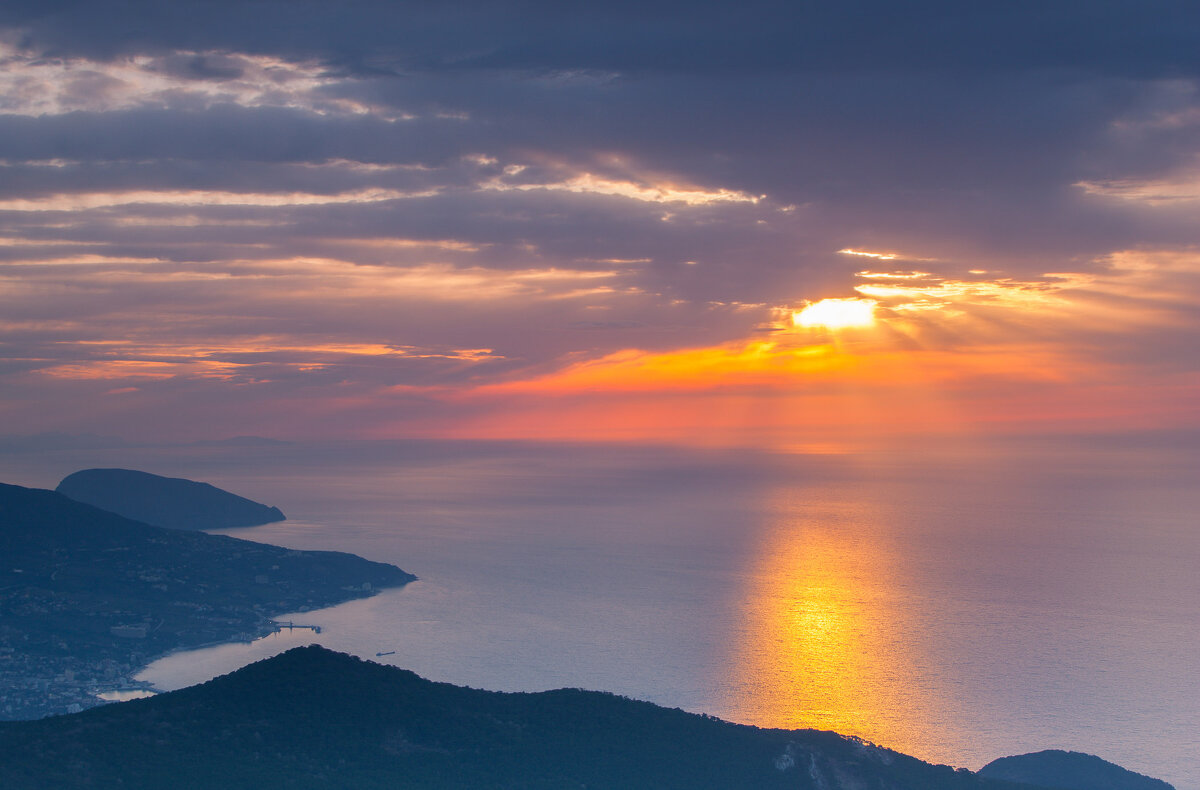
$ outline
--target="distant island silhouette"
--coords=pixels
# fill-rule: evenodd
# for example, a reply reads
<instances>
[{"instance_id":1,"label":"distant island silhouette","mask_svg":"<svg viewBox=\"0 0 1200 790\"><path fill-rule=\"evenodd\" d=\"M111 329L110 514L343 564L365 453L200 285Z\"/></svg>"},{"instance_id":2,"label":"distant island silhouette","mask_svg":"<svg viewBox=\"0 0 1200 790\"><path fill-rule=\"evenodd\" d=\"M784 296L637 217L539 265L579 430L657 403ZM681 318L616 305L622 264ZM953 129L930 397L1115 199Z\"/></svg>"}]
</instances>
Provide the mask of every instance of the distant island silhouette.
<instances>
[{"instance_id":1,"label":"distant island silhouette","mask_svg":"<svg viewBox=\"0 0 1200 790\"><path fill-rule=\"evenodd\" d=\"M78 471L65 477L56 488L58 492L72 499L145 523L167 528L196 530L254 526L285 520L284 514L277 508L261 504L206 483L180 478L165 477L141 471L115 468L98 468Z\"/></svg>"},{"instance_id":2,"label":"distant island silhouette","mask_svg":"<svg viewBox=\"0 0 1200 790\"><path fill-rule=\"evenodd\" d=\"M417 578L396 567L340 552L295 550L218 535L153 526L84 504L52 491L0 484L0 663L0 719L34 718L99 704L94 691L133 687L132 675L153 660L175 650L228 641L247 641L275 630L273 616L322 608L405 584Z\"/></svg>"}]
</instances>

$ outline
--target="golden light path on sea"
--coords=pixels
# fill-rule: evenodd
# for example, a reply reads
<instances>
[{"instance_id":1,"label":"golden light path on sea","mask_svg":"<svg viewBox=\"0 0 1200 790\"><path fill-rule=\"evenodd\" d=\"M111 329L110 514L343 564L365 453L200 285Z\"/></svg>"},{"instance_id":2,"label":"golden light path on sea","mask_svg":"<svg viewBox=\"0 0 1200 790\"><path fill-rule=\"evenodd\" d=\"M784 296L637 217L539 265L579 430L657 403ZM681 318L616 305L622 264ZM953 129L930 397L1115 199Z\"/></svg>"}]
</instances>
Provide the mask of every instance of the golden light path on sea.
<instances>
[{"instance_id":1,"label":"golden light path on sea","mask_svg":"<svg viewBox=\"0 0 1200 790\"><path fill-rule=\"evenodd\" d=\"M886 504L868 499L851 505L842 497L798 503L795 488L780 487L768 509L774 518L760 534L758 556L743 576L748 581L741 604L741 630L731 641L726 667L729 677L724 713L734 720L765 727L822 729L856 736L910 754L929 754L938 728L952 727L952 708L921 675L930 658L920 654L922 640L912 633L920 618L908 610L902 547L888 540Z\"/></svg>"}]
</instances>

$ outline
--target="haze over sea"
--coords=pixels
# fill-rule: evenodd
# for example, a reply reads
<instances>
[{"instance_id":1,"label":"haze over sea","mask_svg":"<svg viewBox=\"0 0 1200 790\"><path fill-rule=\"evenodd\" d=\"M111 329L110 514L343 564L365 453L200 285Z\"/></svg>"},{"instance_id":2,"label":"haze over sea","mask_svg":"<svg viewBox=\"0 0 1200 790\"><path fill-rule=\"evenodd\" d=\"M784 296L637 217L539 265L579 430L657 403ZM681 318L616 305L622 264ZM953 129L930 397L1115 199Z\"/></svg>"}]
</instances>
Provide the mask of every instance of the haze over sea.
<instances>
[{"instance_id":1,"label":"haze over sea","mask_svg":"<svg viewBox=\"0 0 1200 790\"><path fill-rule=\"evenodd\" d=\"M226 534L303 549L337 549L396 564L421 578L406 588L293 618L323 628L169 656L143 674L164 690L190 685L291 646L314 641L444 681L502 690L536 690L565 686L605 690L759 726L814 727L853 734L925 759L974 769L999 756L1049 748L1084 750L1175 784L1179 790L1200 789L1200 636L1195 611L1200 598L1200 499L1195 452L1133 442L995 447L990 450L851 454L791 454L633 446L442 442L361 442L104 448L0 453L4 481L51 488L68 472L91 466L120 466L207 481L284 510L288 521Z\"/></svg>"}]
</instances>

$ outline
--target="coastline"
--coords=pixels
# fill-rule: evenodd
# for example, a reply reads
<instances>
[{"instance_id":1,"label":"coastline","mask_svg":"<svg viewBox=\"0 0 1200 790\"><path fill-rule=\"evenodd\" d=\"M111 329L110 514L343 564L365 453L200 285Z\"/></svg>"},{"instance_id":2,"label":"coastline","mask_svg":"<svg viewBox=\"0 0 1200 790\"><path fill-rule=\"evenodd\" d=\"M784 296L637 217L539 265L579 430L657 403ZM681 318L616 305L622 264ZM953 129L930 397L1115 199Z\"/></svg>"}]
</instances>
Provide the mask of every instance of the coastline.
<instances>
[{"instance_id":1,"label":"coastline","mask_svg":"<svg viewBox=\"0 0 1200 790\"><path fill-rule=\"evenodd\" d=\"M101 692L132 690L147 690L156 693L162 693L167 690L156 688L152 681L137 679L138 675L143 674L149 667L162 660L176 655L224 646L241 644L248 645L284 630L311 630L318 635L323 627L319 624L307 625L283 625L281 620L271 619L268 625L264 625L254 634L243 632L231 639L221 639L199 644L175 647L163 653L151 658L138 668L125 677L128 687L123 689L107 689ZM316 610L335 607L343 603L362 598L352 598L320 607ZM389 589L398 589L406 584L394 587L376 589L369 597L373 597Z\"/></svg>"},{"instance_id":2,"label":"coastline","mask_svg":"<svg viewBox=\"0 0 1200 790\"><path fill-rule=\"evenodd\" d=\"M417 577L399 583L361 588L341 588L342 595L329 597L301 610L284 606L272 608L279 613L265 616L255 614L256 622L239 624L222 636L195 642L177 640L164 650L124 653L125 645L142 640L115 637L86 651L90 655L42 656L18 655L12 647L6 645L8 660L0 661L0 683L6 691L0 699L0 721L30 720L76 712L124 700L106 699L100 695L147 691L155 694L163 692L153 682L137 678L156 662L174 655L226 645L249 644L290 627L280 619L286 615L329 608L351 601L373 597L387 590L402 588ZM205 619L201 613L192 612L194 630L216 631L214 619ZM321 624L291 624L292 629L307 628L320 633ZM123 661L114 655L129 656Z\"/></svg>"},{"instance_id":3,"label":"coastline","mask_svg":"<svg viewBox=\"0 0 1200 790\"><path fill-rule=\"evenodd\" d=\"M375 595L379 590L403 586L417 578L397 567L340 551L305 551L204 532L157 527L71 500L53 491L4 484L0 486L0 514L5 522L6 561L0 569L0 720L28 719L79 711L105 702L96 695L140 688L135 677L145 666L174 651L206 645L250 640L272 632L279 617Z\"/></svg>"},{"instance_id":4,"label":"coastline","mask_svg":"<svg viewBox=\"0 0 1200 790\"><path fill-rule=\"evenodd\" d=\"M280 618L287 614L297 614L331 608L348 602L377 596L387 590L399 589L416 580L415 575L412 580L386 587L372 587L367 595L357 595L329 602L309 609L283 613L270 617L253 632L243 631L229 638L217 639L202 643L176 646L149 658L132 670L119 677L120 684L109 683L97 689L93 696L100 702L86 707L93 707L125 700L109 700L101 698L101 694L131 691L146 691L152 694L166 693L167 689L157 688L152 681L137 679L152 665L171 656L212 648L238 644L247 645L285 630L310 630L319 635L323 626L319 624L297 624L293 621L284 622Z\"/></svg>"}]
</instances>

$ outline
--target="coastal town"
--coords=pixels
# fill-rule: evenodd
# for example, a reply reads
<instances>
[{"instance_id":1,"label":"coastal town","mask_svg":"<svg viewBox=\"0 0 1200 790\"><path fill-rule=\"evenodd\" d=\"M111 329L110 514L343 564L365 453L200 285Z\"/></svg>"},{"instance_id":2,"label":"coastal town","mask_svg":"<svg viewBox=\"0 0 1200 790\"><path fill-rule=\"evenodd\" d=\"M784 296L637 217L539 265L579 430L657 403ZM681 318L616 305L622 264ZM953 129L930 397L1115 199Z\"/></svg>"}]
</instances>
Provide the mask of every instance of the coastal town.
<instances>
[{"instance_id":1,"label":"coastal town","mask_svg":"<svg viewBox=\"0 0 1200 790\"><path fill-rule=\"evenodd\" d=\"M28 719L76 711L150 690L133 677L149 663L172 652L226 642L251 641L281 627L272 618L322 608L411 582L415 577L394 566L339 552L306 552L195 531L164 529L78 503L54 492L0 484L0 518L4 550L0 564L0 720Z\"/></svg>"}]
</instances>

